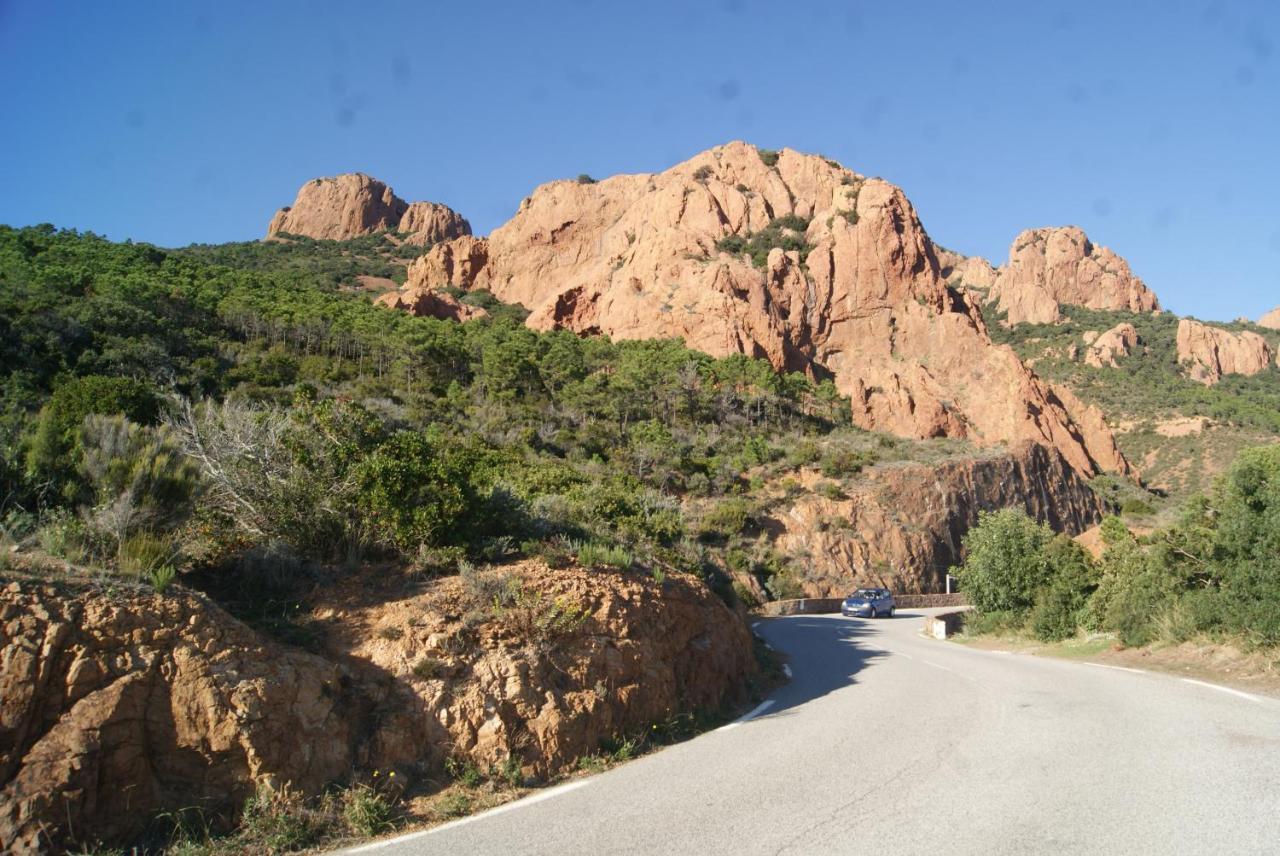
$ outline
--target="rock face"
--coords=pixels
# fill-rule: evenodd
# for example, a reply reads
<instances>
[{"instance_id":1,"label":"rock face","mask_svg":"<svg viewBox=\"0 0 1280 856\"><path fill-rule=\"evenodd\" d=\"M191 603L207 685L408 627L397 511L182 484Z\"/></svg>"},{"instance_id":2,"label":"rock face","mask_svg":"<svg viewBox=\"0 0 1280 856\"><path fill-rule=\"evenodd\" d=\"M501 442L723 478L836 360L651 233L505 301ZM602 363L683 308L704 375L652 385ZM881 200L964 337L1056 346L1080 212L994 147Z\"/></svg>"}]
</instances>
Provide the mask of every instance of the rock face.
<instances>
[{"instance_id":1,"label":"rock face","mask_svg":"<svg viewBox=\"0 0 1280 856\"><path fill-rule=\"evenodd\" d=\"M444 320L464 321L489 315L483 308L471 306L444 292L426 287L415 287L393 292L388 292L376 298L375 303L388 308L405 311L419 317L431 317Z\"/></svg>"},{"instance_id":2,"label":"rock face","mask_svg":"<svg viewBox=\"0 0 1280 856\"><path fill-rule=\"evenodd\" d=\"M1263 315L1257 322L1259 326L1271 329L1280 329L1280 307L1278 307Z\"/></svg>"},{"instance_id":3,"label":"rock face","mask_svg":"<svg viewBox=\"0 0 1280 856\"><path fill-rule=\"evenodd\" d=\"M1181 319L1177 334L1177 351L1179 362L1186 366L1191 379L1206 385L1216 385L1224 374L1254 375L1266 369L1275 357L1271 347L1261 335L1247 331L1235 333L1190 319Z\"/></svg>"},{"instance_id":4,"label":"rock face","mask_svg":"<svg viewBox=\"0 0 1280 856\"><path fill-rule=\"evenodd\" d=\"M352 173L330 178L318 178L306 183L300 189L293 205L279 210L269 224L267 238L276 237L280 232L320 239L342 240L386 230L409 233L408 242L422 244L439 242L470 234L469 222L446 206L430 202L407 203L382 182L361 173Z\"/></svg>"},{"instance_id":5,"label":"rock face","mask_svg":"<svg viewBox=\"0 0 1280 856\"><path fill-rule=\"evenodd\" d=\"M470 758L483 770L517 757L525 774L544 777L598 750L602 739L642 730L680 710L711 709L739 699L744 682L756 669L747 625L702 584L682 575L670 575L663 583L632 573L576 569L552 570L526 562L490 577L520 591L495 619L476 627L466 619L467 610L495 611L487 593L478 599L463 579L447 578L427 593L370 606L368 596L338 597L329 614L329 644L335 656L353 656L389 675L408 690L406 717L382 727L369 762L396 767L428 753L436 763L452 754ZM569 618L550 626L545 623L553 605Z\"/></svg>"},{"instance_id":6,"label":"rock face","mask_svg":"<svg viewBox=\"0 0 1280 856\"><path fill-rule=\"evenodd\" d=\"M0 771L0 853L34 853L62 849L75 829L105 841L129 839L158 811L191 806L218 812L247 797L255 781L290 782L311 791L348 772L369 703L353 696L345 670L318 657L270 644L213 605L195 597L132 596L115 599L92 593L66 596L49 587L11 583L0 596L0 746L4 766Z\"/></svg>"},{"instance_id":7,"label":"rock face","mask_svg":"<svg viewBox=\"0 0 1280 856\"><path fill-rule=\"evenodd\" d=\"M946 571L961 560L961 537L977 522L978 512L1018 506L1056 530L1075 535L1101 520L1103 505L1084 480L1055 451L1036 444L1026 444L1011 453L932 466L920 464L873 468L869 480L842 500L810 493L776 515L778 549L801 558L805 571L800 582L807 597L838 597L859 586L887 586L897 593L942 592Z\"/></svg>"},{"instance_id":8,"label":"rock face","mask_svg":"<svg viewBox=\"0 0 1280 856\"><path fill-rule=\"evenodd\" d=\"M1006 348L993 346L974 297L944 283L934 249L909 201L897 187L878 179L868 179L820 158L784 149L771 167L750 144L732 143L701 154L660 174L620 175L591 185L562 180L539 187L520 207L514 218L485 239L465 238L437 246L410 266L407 288L446 284L489 290L500 299L530 308L529 326L539 329L561 328L622 338L679 337L693 348L717 355L740 353L768 359L779 369L833 377L840 391L852 398L854 420L861 426L914 437L955 436L991 444L1032 440L1054 446L1082 473L1108 467L1115 447L1090 448L1063 403ZM718 250L717 243L733 235L747 240L783 217L797 218L807 254L775 247L755 265L749 256Z\"/></svg>"},{"instance_id":9,"label":"rock face","mask_svg":"<svg viewBox=\"0 0 1280 856\"><path fill-rule=\"evenodd\" d=\"M1160 309L1156 296L1130 269L1126 261L1107 248L1094 246L1078 227L1028 229L1018 235L1011 247L1008 263L999 269L989 296L1001 311L1007 312L1007 323L1054 323L1061 319L1060 305L1067 304L1099 309L1148 312Z\"/></svg>"},{"instance_id":10,"label":"rock face","mask_svg":"<svg viewBox=\"0 0 1280 856\"><path fill-rule=\"evenodd\" d=\"M289 784L310 794L357 771L398 769L403 777L438 776L445 757L469 758L483 770L514 757L527 775L544 776L575 767L579 757L597 751L602 738L640 731L672 714L734 702L756 667L746 624L699 581L673 573L661 584L637 574L548 568L528 563L497 572L510 600L497 615L488 592L469 592L461 579L445 579L424 594L380 593L370 579L351 579L348 591L329 591L313 617L327 630L323 657L269 642L206 599L175 588L164 596L73 591L29 582L11 582L0 594L0 853L50 853L96 842L129 844L158 812L199 807L207 821L227 820L259 783Z\"/></svg>"},{"instance_id":11,"label":"rock face","mask_svg":"<svg viewBox=\"0 0 1280 856\"><path fill-rule=\"evenodd\" d=\"M1085 364L1096 367L1115 367L1119 358L1129 356L1140 343L1136 328L1126 321L1100 334L1090 330L1084 336L1086 344L1084 355Z\"/></svg>"}]
</instances>

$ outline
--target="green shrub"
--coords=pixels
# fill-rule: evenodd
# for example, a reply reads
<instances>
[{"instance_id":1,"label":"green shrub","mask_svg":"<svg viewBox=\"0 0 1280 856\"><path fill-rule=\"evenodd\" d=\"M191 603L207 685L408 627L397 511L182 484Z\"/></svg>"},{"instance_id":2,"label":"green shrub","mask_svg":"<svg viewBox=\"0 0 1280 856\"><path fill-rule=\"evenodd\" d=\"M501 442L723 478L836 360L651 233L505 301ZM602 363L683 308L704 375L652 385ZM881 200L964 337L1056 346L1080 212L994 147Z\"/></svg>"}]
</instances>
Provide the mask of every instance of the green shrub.
<instances>
[{"instance_id":1,"label":"green shrub","mask_svg":"<svg viewBox=\"0 0 1280 856\"><path fill-rule=\"evenodd\" d=\"M818 494L832 501L839 501L847 498L845 492L838 483L829 481L824 481L817 484L815 489Z\"/></svg>"},{"instance_id":2,"label":"green shrub","mask_svg":"<svg viewBox=\"0 0 1280 856\"><path fill-rule=\"evenodd\" d=\"M394 808L387 796L367 785L360 784L347 789L342 796L342 813L346 826L352 834L367 838L390 831L397 826Z\"/></svg>"},{"instance_id":3,"label":"green shrub","mask_svg":"<svg viewBox=\"0 0 1280 856\"><path fill-rule=\"evenodd\" d=\"M995 512L980 512L978 524L963 537L966 558L963 565L952 570L973 605L981 612L1007 612L1023 616L1032 608L1041 589L1049 582L1051 571L1046 555L1046 549L1054 534L1046 527L1033 521L1023 510L1011 508Z\"/></svg>"},{"instance_id":4,"label":"green shrub","mask_svg":"<svg viewBox=\"0 0 1280 856\"><path fill-rule=\"evenodd\" d=\"M631 552L620 546L608 545L592 542L576 544L572 548L580 564L589 568L599 568L608 567L620 569L630 568L634 560Z\"/></svg>"},{"instance_id":5,"label":"green shrub","mask_svg":"<svg viewBox=\"0 0 1280 856\"><path fill-rule=\"evenodd\" d=\"M733 497L722 501L711 507L704 515L701 521L701 533L727 539L739 534L752 522L755 511L754 505L749 500L739 497Z\"/></svg>"},{"instance_id":6,"label":"green shrub","mask_svg":"<svg viewBox=\"0 0 1280 856\"><path fill-rule=\"evenodd\" d=\"M1050 576L1048 584L1038 594L1030 614L1029 625L1035 636L1042 641L1058 641L1074 635L1078 629L1088 623L1089 599L1098 586L1098 570L1080 545L1063 536L1058 536L1047 546L1046 555Z\"/></svg>"},{"instance_id":7,"label":"green shrub","mask_svg":"<svg viewBox=\"0 0 1280 856\"><path fill-rule=\"evenodd\" d=\"M865 467L875 463L875 454L869 451L855 451L844 449L834 449L824 454L821 460L821 472L829 478L841 478L859 473Z\"/></svg>"},{"instance_id":8,"label":"green shrub","mask_svg":"<svg viewBox=\"0 0 1280 856\"><path fill-rule=\"evenodd\" d=\"M579 184L588 185L597 183L597 180L587 174L584 173L577 176L576 181Z\"/></svg>"},{"instance_id":9,"label":"green shrub","mask_svg":"<svg viewBox=\"0 0 1280 856\"><path fill-rule=\"evenodd\" d=\"M435 434L420 432L399 432L381 445L359 464L356 473L358 487L356 501L369 528L381 533L403 551L412 553L421 543L431 546L468 540L474 533L465 524L478 513L481 505L473 480L480 464L479 457L454 443L445 443Z\"/></svg>"},{"instance_id":10,"label":"green shrub","mask_svg":"<svg viewBox=\"0 0 1280 856\"><path fill-rule=\"evenodd\" d=\"M758 149L758 153L761 160L769 168L775 167L779 159L780 154L777 150Z\"/></svg>"}]
</instances>

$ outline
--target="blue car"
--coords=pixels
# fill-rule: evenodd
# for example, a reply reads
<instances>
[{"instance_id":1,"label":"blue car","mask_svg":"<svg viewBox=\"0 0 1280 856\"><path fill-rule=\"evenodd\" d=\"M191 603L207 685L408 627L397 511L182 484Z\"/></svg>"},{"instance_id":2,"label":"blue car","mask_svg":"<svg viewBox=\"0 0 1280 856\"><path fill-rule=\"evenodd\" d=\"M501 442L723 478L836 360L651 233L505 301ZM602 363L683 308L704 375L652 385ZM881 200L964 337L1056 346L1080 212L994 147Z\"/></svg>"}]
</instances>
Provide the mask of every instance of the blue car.
<instances>
[{"instance_id":1,"label":"blue car","mask_svg":"<svg viewBox=\"0 0 1280 856\"><path fill-rule=\"evenodd\" d=\"M843 601L841 613L846 617L855 616L874 618L881 616L893 617L895 609L894 599L888 589L878 588L866 588L858 590Z\"/></svg>"}]
</instances>

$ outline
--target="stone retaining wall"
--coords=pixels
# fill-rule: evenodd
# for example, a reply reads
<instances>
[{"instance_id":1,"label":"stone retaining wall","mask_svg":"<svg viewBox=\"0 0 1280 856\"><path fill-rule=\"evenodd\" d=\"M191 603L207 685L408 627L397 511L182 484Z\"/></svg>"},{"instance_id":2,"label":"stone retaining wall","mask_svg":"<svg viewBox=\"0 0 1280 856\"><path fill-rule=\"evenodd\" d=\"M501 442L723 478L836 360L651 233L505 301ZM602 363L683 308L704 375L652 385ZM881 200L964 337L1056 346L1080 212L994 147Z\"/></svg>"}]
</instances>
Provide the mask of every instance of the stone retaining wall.
<instances>
[{"instance_id":1,"label":"stone retaining wall","mask_svg":"<svg viewBox=\"0 0 1280 856\"><path fill-rule=\"evenodd\" d=\"M839 613L843 598L810 598L802 599L774 601L763 604L758 611L767 616L782 616L808 614ZM896 607L900 609L909 609L963 606L968 602L962 593L943 594L903 594L894 596Z\"/></svg>"}]
</instances>

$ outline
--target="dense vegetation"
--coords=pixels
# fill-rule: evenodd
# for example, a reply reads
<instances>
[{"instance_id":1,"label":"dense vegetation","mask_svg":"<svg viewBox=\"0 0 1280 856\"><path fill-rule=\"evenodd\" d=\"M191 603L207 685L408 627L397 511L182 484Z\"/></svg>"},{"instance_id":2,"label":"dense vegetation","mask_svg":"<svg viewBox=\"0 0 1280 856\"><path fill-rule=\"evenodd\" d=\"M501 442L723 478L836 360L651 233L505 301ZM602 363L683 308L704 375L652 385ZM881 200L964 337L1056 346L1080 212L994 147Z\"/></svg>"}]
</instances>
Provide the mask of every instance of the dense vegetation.
<instances>
[{"instance_id":1,"label":"dense vegetation","mask_svg":"<svg viewBox=\"0 0 1280 856\"><path fill-rule=\"evenodd\" d=\"M848 409L830 384L775 373L767 363L737 356L716 360L669 341L615 342L525 329L516 310L462 325L390 312L342 290L324 273L271 263L282 244L171 251L38 227L0 230L0 453L0 512L8 538L37 540L47 550L81 563L142 575L162 586L177 573L271 560L285 567L304 560L330 565L383 555L427 569L448 570L465 554L493 560L533 552L559 562L570 556L651 571L692 570L726 590L706 547L727 530L748 525L715 506L742 502L747 470L783 456L782 448L848 423ZM708 521L687 519L687 497L705 499Z\"/></svg>"},{"instance_id":2,"label":"dense vegetation","mask_svg":"<svg viewBox=\"0 0 1280 856\"><path fill-rule=\"evenodd\" d=\"M317 282L330 286L355 286L359 275L387 278L401 284L405 281L407 263L425 252L428 246L404 243L401 236L388 231L345 240L318 240L305 236L280 233L275 241L252 241L210 245L200 244L173 251L175 254L229 267L294 275L302 281Z\"/></svg>"},{"instance_id":3,"label":"dense vegetation","mask_svg":"<svg viewBox=\"0 0 1280 856\"><path fill-rule=\"evenodd\" d=\"M982 616L978 627L1005 626L1025 627L1043 641L1061 640L1081 630L1113 631L1127 645L1143 645L1157 640L1179 642L1201 635L1243 639L1254 645L1280 646L1280 445L1245 450L1208 496L1188 501L1177 523L1136 538L1118 518L1106 518L1102 531L1106 548L1097 562L1073 542L1053 534L1018 511L1008 510L986 515L966 536L967 560L956 572Z\"/></svg>"}]
</instances>

